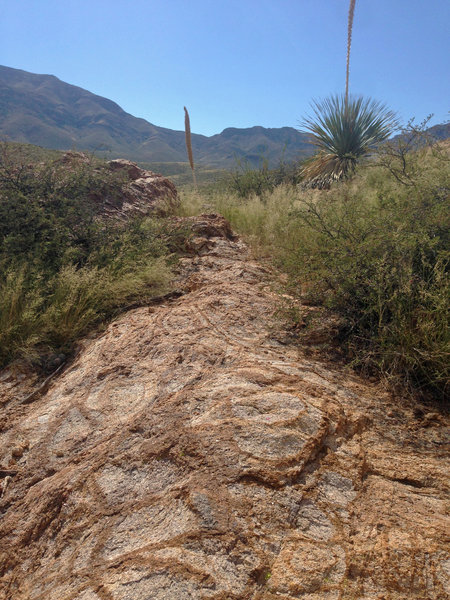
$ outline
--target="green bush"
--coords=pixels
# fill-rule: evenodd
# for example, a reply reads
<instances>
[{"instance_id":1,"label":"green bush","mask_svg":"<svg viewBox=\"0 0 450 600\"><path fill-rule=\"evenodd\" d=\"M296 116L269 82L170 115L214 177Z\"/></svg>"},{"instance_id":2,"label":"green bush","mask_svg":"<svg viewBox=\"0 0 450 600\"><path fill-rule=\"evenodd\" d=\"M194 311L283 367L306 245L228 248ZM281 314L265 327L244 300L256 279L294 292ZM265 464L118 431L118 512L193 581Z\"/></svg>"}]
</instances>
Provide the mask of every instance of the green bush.
<instances>
[{"instance_id":1,"label":"green bush","mask_svg":"<svg viewBox=\"0 0 450 600\"><path fill-rule=\"evenodd\" d=\"M17 357L32 357L48 351L69 350L74 341L92 328L130 304L145 301L168 290L174 254L182 248L187 232L169 225L167 219L135 218L124 225L102 217L100 199L106 196L112 204L118 199L123 181L122 175L111 172L103 162L96 160L72 162L70 166L59 160L24 166L5 144L0 151L0 366Z\"/></svg>"},{"instance_id":2,"label":"green bush","mask_svg":"<svg viewBox=\"0 0 450 600\"><path fill-rule=\"evenodd\" d=\"M295 163L286 163L282 158L277 168L270 169L267 158L261 157L260 161L260 165L256 168L248 161L241 159L236 159L236 165L235 169L231 171L222 183L226 189L236 193L240 198L247 198L254 194L260 197L267 193L271 193L278 186L282 184L290 184L295 185L300 181L299 174L299 165Z\"/></svg>"},{"instance_id":3,"label":"green bush","mask_svg":"<svg viewBox=\"0 0 450 600\"><path fill-rule=\"evenodd\" d=\"M408 185L403 184L382 166L369 167L354 181L337 187L317 199L303 198L292 214L300 235L296 252L289 257L291 275L298 281L308 282L308 295L324 303L342 316L347 324L346 339L347 350L357 365L377 368L387 374L401 376L416 386L429 388L446 395L449 378L448 300L449 296L448 268L449 264L449 207L448 203L449 179L448 163L445 154L423 150L408 156L410 179Z\"/></svg>"}]
</instances>

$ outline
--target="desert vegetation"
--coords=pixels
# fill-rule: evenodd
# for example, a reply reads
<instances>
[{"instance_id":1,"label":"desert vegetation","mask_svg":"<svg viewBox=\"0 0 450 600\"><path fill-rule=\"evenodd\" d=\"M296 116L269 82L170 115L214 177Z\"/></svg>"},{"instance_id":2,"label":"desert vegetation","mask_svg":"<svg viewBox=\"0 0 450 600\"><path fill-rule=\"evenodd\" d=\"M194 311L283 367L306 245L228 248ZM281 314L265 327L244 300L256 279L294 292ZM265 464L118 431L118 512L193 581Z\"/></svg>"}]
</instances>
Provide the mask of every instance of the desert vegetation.
<instances>
[{"instance_id":1,"label":"desert vegetation","mask_svg":"<svg viewBox=\"0 0 450 600\"><path fill-rule=\"evenodd\" d=\"M444 397L448 392L448 362L449 162L449 145L445 142L434 144L424 133L426 123L419 127L410 124L400 137L378 146L371 158L359 163L353 176L334 183L328 190L302 187L300 166L281 163L278 169L269 169L263 159L259 170L242 163L222 181L195 189L188 185L181 193L183 214L217 211L229 219L235 230L244 236L260 259L270 261L285 275L284 292L291 294L296 310L286 311L299 341L315 324L310 322L312 313L320 320L323 311L336 317L335 340L352 367L387 377L389 381ZM165 218L134 218L125 225L101 217L96 197L107 195L113 203L123 184L122 174L108 170L105 163L94 158L68 170L58 157L42 154L36 149L5 145L1 149L0 190L0 360L2 366L19 356L34 361L51 352L69 352L76 340L126 308L147 302L171 289L172 268L188 234Z\"/></svg>"},{"instance_id":2,"label":"desert vegetation","mask_svg":"<svg viewBox=\"0 0 450 600\"><path fill-rule=\"evenodd\" d=\"M305 118L303 125L304 130L310 133L312 144L316 145L317 153L303 166L302 175L306 184L311 187L326 188L330 186L332 182L342 180L353 173L359 161L373 150L376 145L386 140L398 125L395 114L381 103L370 98L341 96L337 95L313 103L314 116Z\"/></svg>"},{"instance_id":3,"label":"desert vegetation","mask_svg":"<svg viewBox=\"0 0 450 600\"><path fill-rule=\"evenodd\" d=\"M5 144L1 147L0 166L0 366L19 356L34 360L49 352L68 352L75 340L128 306L146 301L167 291L172 277L172 267L178 249L182 247L185 232L169 225L166 218L132 218L126 225L102 217L96 198L107 196L113 203L123 185L123 174L111 172L103 161L93 159L67 167L62 160L40 154L44 160L32 163L23 160L29 157L29 149Z\"/></svg>"},{"instance_id":4,"label":"desert vegetation","mask_svg":"<svg viewBox=\"0 0 450 600\"><path fill-rule=\"evenodd\" d=\"M385 376L393 383L403 382L411 389L429 391L441 397L448 393L449 369L448 305L449 225L448 191L450 178L448 144L432 145L423 133L423 128L410 125L401 137L378 148L376 155L358 167L353 177L334 184L330 189L306 189L291 182L260 190L260 172L254 173L255 188L244 195L227 187L204 190L201 194L188 192L183 193L183 212L191 214L213 208L229 219L235 229L246 237L259 257L271 261L286 274L288 291L302 303L324 308L336 316L340 324L337 341L354 367ZM291 318L304 328L310 310L292 310Z\"/></svg>"},{"instance_id":5,"label":"desert vegetation","mask_svg":"<svg viewBox=\"0 0 450 600\"><path fill-rule=\"evenodd\" d=\"M350 0L348 15L346 72L345 79L345 93L341 95L333 95L320 101L316 100L312 102L313 115L305 118L302 123L302 127L310 136L310 141L316 148L316 152L310 160L306 162L301 170L305 185L315 188L329 188L334 181L339 181L352 175L358 163L380 143L386 140L398 127L396 114L379 101L361 96L353 97L349 94L350 61L353 24L356 0Z\"/></svg>"}]
</instances>

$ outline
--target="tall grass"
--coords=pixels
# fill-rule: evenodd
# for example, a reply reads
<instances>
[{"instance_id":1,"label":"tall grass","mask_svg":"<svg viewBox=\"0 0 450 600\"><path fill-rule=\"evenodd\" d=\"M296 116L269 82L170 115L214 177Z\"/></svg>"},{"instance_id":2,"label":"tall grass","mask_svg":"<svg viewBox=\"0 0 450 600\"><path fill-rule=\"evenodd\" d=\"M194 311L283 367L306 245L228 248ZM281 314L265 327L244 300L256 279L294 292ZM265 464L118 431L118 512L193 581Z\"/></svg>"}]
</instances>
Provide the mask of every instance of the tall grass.
<instances>
[{"instance_id":1,"label":"tall grass","mask_svg":"<svg viewBox=\"0 0 450 600\"><path fill-rule=\"evenodd\" d=\"M181 206L181 214L190 216L206 212L216 211L230 221L234 229L244 236L250 243L255 253L261 258L278 256L283 253L283 249L292 237L290 211L292 207L296 205L297 194L293 186L285 184L278 186L262 195L251 193L244 200L238 192L233 192L221 186L216 189L201 190L198 195L186 190L180 192Z\"/></svg>"},{"instance_id":2,"label":"tall grass","mask_svg":"<svg viewBox=\"0 0 450 600\"><path fill-rule=\"evenodd\" d=\"M49 350L60 350L69 351L72 344L95 326L117 314L130 303L142 303L168 290L172 275L171 270L165 260L160 258L149 261L138 270L131 270L127 273L114 273L112 269L85 266L80 269L71 264L61 268L52 280L45 282L43 278L32 274L24 269L18 272L11 271L0 283L0 366L15 358L20 357L32 359Z\"/></svg>"}]
</instances>

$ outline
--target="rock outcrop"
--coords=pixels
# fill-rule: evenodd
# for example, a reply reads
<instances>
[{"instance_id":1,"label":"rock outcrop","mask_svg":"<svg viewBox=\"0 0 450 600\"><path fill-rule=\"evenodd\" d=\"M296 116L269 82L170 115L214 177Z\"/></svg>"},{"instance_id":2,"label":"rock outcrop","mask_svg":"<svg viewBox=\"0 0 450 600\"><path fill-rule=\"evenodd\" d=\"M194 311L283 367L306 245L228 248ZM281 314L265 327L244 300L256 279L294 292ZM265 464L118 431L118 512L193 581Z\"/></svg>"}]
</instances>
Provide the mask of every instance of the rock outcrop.
<instances>
[{"instance_id":1,"label":"rock outcrop","mask_svg":"<svg viewBox=\"0 0 450 600\"><path fill-rule=\"evenodd\" d=\"M102 216L109 217L121 221L127 221L129 217L139 215L161 215L172 214L177 206L179 201L176 187L171 181L162 175L140 168L137 164L125 159L115 159L106 163L110 170L118 175L118 180L102 186L100 190L90 193L89 198L96 208L96 212ZM74 169L78 169L84 165L91 165L91 159L85 154L81 152L70 151L63 154L61 158L55 161L55 165L60 166L69 173Z\"/></svg>"},{"instance_id":2,"label":"rock outcrop","mask_svg":"<svg viewBox=\"0 0 450 600\"><path fill-rule=\"evenodd\" d=\"M115 214L118 208L122 217L127 217L132 214L147 214L151 213L164 214L172 214L178 202L178 197L176 187L170 180L163 176L141 168L133 162L123 159L118 159L107 162L112 171L123 171L127 176L130 181L123 186L120 207L117 207L112 204L104 208Z\"/></svg>"},{"instance_id":3,"label":"rock outcrop","mask_svg":"<svg viewBox=\"0 0 450 600\"><path fill-rule=\"evenodd\" d=\"M219 216L204 216L195 222L199 238L194 256L183 259L180 274L181 297L158 306L140 308L124 314L95 339L86 340L74 362L30 401L28 385L6 370L0 377L0 395L3 399L0 466L3 482L0 535L1 598L8 600L293 600L400 599L443 600L450 593L448 541L449 522L445 504L448 487L444 449L444 418L436 412L414 410L407 401L392 397L379 386L302 356L298 348L279 342L271 325L277 298L271 291L266 270L249 256L248 250Z\"/></svg>"}]
</instances>

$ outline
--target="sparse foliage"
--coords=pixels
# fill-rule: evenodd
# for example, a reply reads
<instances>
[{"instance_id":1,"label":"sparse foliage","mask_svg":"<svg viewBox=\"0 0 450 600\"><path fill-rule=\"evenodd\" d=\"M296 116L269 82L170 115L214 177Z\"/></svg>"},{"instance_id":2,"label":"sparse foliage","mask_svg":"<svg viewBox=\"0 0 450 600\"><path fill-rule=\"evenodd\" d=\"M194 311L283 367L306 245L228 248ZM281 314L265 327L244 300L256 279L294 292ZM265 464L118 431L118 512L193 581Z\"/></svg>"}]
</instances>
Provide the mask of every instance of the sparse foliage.
<instances>
[{"instance_id":1,"label":"sparse foliage","mask_svg":"<svg viewBox=\"0 0 450 600\"><path fill-rule=\"evenodd\" d=\"M443 167L448 166L449 158L444 145L434 138L426 128L433 115L429 115L422 123L416 125L414 119L410 120L406 126L402 127L399 136L380 145L377 150L378 164L386 168L397 181L403 185L414 188L418 175L423 171L423 166L427 164L427 155L431 153L438 156Z\"/></svg>"}]
</instances>

